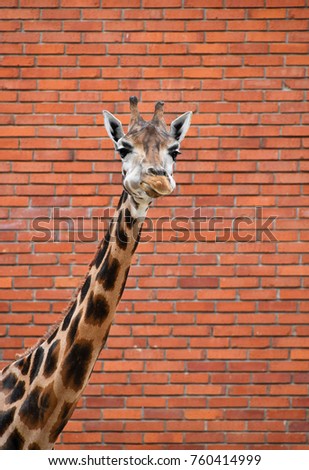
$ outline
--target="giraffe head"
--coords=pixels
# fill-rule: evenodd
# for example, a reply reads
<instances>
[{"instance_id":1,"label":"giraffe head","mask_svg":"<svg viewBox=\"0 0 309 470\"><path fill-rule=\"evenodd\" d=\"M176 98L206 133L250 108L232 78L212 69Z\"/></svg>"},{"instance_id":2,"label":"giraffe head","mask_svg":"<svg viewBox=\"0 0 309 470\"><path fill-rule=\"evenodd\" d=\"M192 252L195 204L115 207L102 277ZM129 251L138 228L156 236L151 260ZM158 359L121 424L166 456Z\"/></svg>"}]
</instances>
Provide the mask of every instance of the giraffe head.
<instances>
[{"instance_id":1,"label":"giraffe head","mask_svg":"<svg viewBox=\"0 0 309 470\"><path fill-rule=\"evenodd\" d=\"M140 115L138 109L138 101L136 97L130 97L131 117L128 132L124 133L122 123L108 111L103 111L105 127L116 148L122 160L123 185L127 192L139 203L143 202L150 203L152 199L169 194L173 191L176 185L173 175L174 164L177 156L180 152L180 144L189 129L192 112L187 112L176 119L172 122L168 131L163 116L164 103L160 101L156 103L154 114L150 122L146 122Z\"/></svg>"}]
</instances>

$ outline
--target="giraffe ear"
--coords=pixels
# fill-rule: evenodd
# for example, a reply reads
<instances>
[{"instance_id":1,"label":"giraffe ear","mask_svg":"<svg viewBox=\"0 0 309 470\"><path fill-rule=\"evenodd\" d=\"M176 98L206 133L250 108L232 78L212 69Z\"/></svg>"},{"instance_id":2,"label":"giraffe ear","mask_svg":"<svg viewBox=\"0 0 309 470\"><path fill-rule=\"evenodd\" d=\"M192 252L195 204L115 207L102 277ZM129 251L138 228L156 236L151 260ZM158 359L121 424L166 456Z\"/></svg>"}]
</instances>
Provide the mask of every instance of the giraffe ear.
<instances>
[{"instance_id":1,"label":"giraffe ear","mask_svg":"<svg viewBox=\"0 0 309 470\"><path fill-rule=\"evenodd\" d=\"M180 142L183 140L190 126L192 113L193 112L189 111L180 116L174 120L171 124L170 133L172 137L173 137Z\"/></svg>"},{"instance_id":2,"label":"giraffe ear","mask_svg":"<svg viewBox=\"0 0 309 470\"><path fill-rule=\"evenodd\" d=\"M103 113L104 117L104 122L106 130L108 134L116 145L120 138L124 136L124 133L121 122L112 114L104 109Z\"/></svg>"}]
</instances>

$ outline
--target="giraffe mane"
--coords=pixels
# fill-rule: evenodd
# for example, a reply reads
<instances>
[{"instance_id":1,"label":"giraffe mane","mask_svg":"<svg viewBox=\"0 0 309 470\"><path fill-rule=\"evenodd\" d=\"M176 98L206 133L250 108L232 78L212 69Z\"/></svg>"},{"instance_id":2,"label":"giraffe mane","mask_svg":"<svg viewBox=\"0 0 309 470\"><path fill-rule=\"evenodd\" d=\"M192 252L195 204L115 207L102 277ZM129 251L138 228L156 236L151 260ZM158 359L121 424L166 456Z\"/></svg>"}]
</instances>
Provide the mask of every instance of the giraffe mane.
<instances>
[{"instance_id":1,"label":"giraffe mane","mask_svg":"<svg viewBox=\"0 0 309 470\"><path fill-rule=\"evenodd\" d=\"M16 360L22 359L32 353L43 343L50 338L50 337L59 327L59 326L68 313L77 298L79 293L83 286L86 280L89 273L91 267L94 261L92 260L88 266L88 270L84 277L77 288L75 290L71 299L65 308L62 313L61 319L57 321L50 326L48 328L44 335L32 346L28 348L24 352L16 354ZM96 253L97 254L100 248L100 244L99 243Z\"/></svg>"},{"instance_id":2,"label":"giraffe mane","mask_svg":"<svg viewBox=\"0 0 309 470\"><path fill-rule=\"evenodd\" d=\"M43 343L50 338L50 337L57 329L61 323L68 313L75 301L86 280L90 270L95 261L97 255L102 247L102 243L104 242L104 236L98 245L94 257L88 266L88 270L84 277L80 283L76 288L71 299L65 308L62 313L61 319L57 321L53 324L49 326L43 337L42 337L32 346L28 348L23 352L19 354L18 352L16 355L16 360L22 359L32 353ZM119 205L121 201L120 199Z\"/></svg>"}]
</instances>

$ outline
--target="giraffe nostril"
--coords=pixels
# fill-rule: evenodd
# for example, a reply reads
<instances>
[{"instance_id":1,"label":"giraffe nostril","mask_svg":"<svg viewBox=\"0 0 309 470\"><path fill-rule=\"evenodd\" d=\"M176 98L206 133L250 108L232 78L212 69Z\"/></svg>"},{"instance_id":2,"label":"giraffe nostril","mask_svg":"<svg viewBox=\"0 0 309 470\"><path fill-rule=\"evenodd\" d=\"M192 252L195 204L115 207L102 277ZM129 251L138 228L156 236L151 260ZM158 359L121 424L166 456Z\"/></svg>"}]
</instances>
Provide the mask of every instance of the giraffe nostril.
<instances>
[{"instance_id":1,"label":"giraffe nostril","mask_svg":"<svg viewBox=\"0 0 309 470\"><path fill-rule=\"evenodd\" d=\"M162 168L149 167L147 170L147 174L157 176L167 176L167 172L161 167Z\"/></svg>"}]
</instances>

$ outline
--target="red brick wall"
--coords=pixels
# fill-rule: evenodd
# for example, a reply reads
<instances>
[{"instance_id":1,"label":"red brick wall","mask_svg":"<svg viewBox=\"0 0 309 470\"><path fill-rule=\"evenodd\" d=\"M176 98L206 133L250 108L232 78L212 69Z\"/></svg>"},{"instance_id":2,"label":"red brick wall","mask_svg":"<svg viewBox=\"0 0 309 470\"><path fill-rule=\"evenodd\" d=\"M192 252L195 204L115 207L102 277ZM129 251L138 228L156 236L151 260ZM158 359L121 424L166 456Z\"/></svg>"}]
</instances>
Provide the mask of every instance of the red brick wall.
<instances>
[{"instance_id":1,"label":"red brick wall","mask_svg":"<svg viewBox=\"0 0 309 470\"><path fill-rule=\"evenodd\" d=\"M33 242L32 219L40 216L51 217L54 206L66 217L85 217L86 236L91 234L91 221L102 214L102 208L114 206L121 191L120 164L103 127L101 110L106 108L128 123L128 96L138 94L144 116L149 117L156 99L165 99L167 122L188 109L196 112L177 167L177 193L156 203L149 213L150 217L192 217L198 207L205 220L201 221L203 240L191 221L182 222L192 229L184 242L170 240L172 233L167 224L163 233L140 245L109 339L76 412L61 437L59 448L128 448L137 446L151 448L308 448L308 424L306 420L309 375L308 254L308 139L309 107L306 101L308 90L308 7L305 0L130 0L1 0L0 16L1 112L1 274L0 326L1 366L14 358L16 353L33 344L46 330L47 326L58 320L73 291L85 273L98 241L70 240L65 222L57 242ZM271 233L255 230L269 217Z\"/></svg>"}]
</instances>

